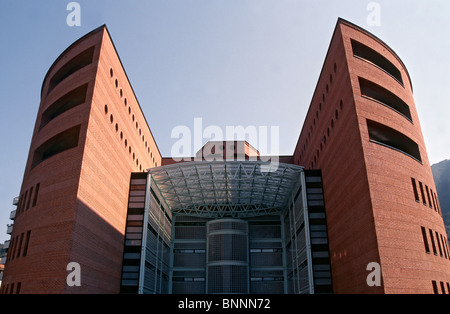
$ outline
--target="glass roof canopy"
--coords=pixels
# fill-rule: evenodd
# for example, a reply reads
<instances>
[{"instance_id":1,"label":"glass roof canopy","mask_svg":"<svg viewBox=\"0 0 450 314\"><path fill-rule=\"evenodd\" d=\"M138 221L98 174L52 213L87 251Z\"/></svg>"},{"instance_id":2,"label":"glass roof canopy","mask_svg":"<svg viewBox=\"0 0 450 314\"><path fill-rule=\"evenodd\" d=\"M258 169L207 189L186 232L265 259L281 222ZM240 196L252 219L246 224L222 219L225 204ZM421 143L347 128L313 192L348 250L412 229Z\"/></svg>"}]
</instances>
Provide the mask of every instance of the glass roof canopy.
<instances>
[{"instance_id":1,"label":"glass roof canopy","mask_svg":"<svg viewBox=\"0 0 450 314\"><path fill-rule=\"evenodd\" d=\"M242 218L277 213L287 208L290 199L300 186L301 182L301 174L304 168L296 165L282 163L270 164L260 161L250 161L199 161L178 163L150 169L151 185L157 187L173 214L179 214L192 215L211 218L221 218L225 217Z\"/></svg>"}]
</instances>

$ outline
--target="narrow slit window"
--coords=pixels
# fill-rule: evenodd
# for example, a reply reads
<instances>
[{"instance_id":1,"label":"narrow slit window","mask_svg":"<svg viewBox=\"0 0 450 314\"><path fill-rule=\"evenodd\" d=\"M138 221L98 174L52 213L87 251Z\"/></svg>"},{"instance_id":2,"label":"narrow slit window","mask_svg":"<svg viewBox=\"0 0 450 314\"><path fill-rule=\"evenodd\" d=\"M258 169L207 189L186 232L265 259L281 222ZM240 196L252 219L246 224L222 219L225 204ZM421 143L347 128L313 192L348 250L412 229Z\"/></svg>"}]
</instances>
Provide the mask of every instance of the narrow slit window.
<instances>
[{"instance_id":1,"label":"narrow slit window","mask_svg":"<svg viewBox=\"0 0 450 314\"><path fill-rule=\"evenodd\" d=\"M419 196L417 188L416 180L413 178L411 178L412 184L414 195L416 202L420 202Z\"/></svg>"},{"instance_id":2,"label":"narrow slit window","mask_svg":"<svg viewBox=\"0 0 450 314\"><path fill-rule=\"evenodd\" d=\"M28 246L30 238L31 232L31 230L27 231L26 237L24 245L23 253L23 257L25 257L27 254Z\"/></svg>"},{"instance_id":3,"label":"narrow slit window","mask_svg":"<svg viewBox=\"0 0 450 314\"><path fill-rule=\"evenodd\" d=\"M26 204L28 196L28 191L29 190L25 191L25 193L22 205L21 212L24 212L26 207Z\"/></svg>"},{"instance_id":4,"label":"narrow slit window","mask_svg":"<svg viewBox=\"0 0 450 314\"><path fill-rule=\"evenodd\" d=\"M434 294L439 294L437 283L437 282L433 280L432 282L433 290Z\"/></svg>"},{"instance_id":5,"label":"narrow slit window","mask_svg":"<svg viewBox=\"0 0 450 314\"><path fill-rule=\"evenodd\" d=\"M419 181L419 184L422 198L424 206L425 205L427 205L425 195L423 186L422 182Z\"/></svg>"},{"instance_id":6,"label":"narrow slit window","mask_svg":"<svg viewBox=\"0 0 450 314\"><path fill-rule=\"evenodd\" d=\"M434 239L433 231L430 229L429 228L429 232L432 245L434 255L437 255L437 251Z\"/></svg>"},{"instance_id":7,"label":"narrow slit window","mask_svg":"<svg viewBox=\"0 0 450 314\"><path fill-rule=\"evenodd\" d=\"M421 227L423 239L426 253L430 254L430 250L427 238L426 229L423 227Z\"/></svg>"},{"instance_id":8,"label":"narrow slit window","mask_svg":"<svg viewBox=\"0 0 450 314\"><path fill-rule=\"evenodd\" d=\"M430 195L429 189L427 185L425 185L427 195L428 199L428 204L431 209L432 207L432 203Z\"/></svg>"},{"instance_id":9,"label":"narrow slit window","mask_svg":"<svg viewBox=\"0 0 450 314\"><path fill-rule=\"evenodd\" d=\"M8 249L8 253L10 249L11 250L11 254L8 254L8 258L9 260L13 260L15 256L15 252L17 247L17 243L20 236L18 235L12 240L11 241L11 246L9 250Z\"/></svg>"},{"instance_id":10,"label":"narrow slit window","mask_svg":"<svg viewBox=\"0 0 450 314\"><path fill-rule=\"evenodd\" d=\"M34 197L32 205L32 207L35 207L37 203L39 190L40 188L40 184L39 182L36 186Z\"/></svg>"},{"instance_id":11,"label":"narrow slit window","mask_svg":"<svg viewBox=\"0 0 450 314\"><path fill-rule=\"evenodd\" d=\"M443 254L440 240L438 232L436 230L435 235L436 233L436 238L438 245L440 256L443 257Z\"/></svg>"},{"instance_id":12,"label":"narrow slit window","mask_svg":"<svg viewBox=\"0 0 450 314\"><path fill-rule=\"evenodd\" d=\"M20 237L19 244L17 248L17 253L16 257L17 259L20 255L22 245L24 234L23 232Z\"/></svg>"},{"instance_id":13,"label":"narrow slit window","mask_svg":"<svg viewBox=\"0 0 450 314\"><path fill-rule=\"evenodd\" d=\"M447 253L447 259L449 259L450 261L450 252L449 250L447 238L444 236L442 236L443 240L443 242L442 240L444 248Z\"/></svg>"},{"instance_id":14,"label":"narrow slit window","mask_svg":"<svg viewBox=\"0 0 450 314\"><path fill-rule=\"evenodd\" d=\"M437 208L439 214L441 214L440 207L439 198L438 200L438 195L435 193L436 204Z\"/></svg>"},{"instance_id":15,"label":"narrow slit window","mask_svg":"<svg viewBox=\"0 0 450 314\"><path fill-rule=\"evenodd\" d=\"M437 211L435 199L433 190L431 189L430 188L431 199L432 197L433 207L436 212Z\"/></svg>"},{"instance_id":16,"label":"narrow slit window","mask_svg":"<svg viewBox=\"0 0 450 314\"><path fill-rule=\"evenodd\" d=\"M440 236L443 248L444 255L447 260L448 256L446 244L444 240L444 236L443 238L442 233Z\"/></svg>"},{"instance_id":17,"label":"narrow slit window","mask_svg":"<svg viewBox=\"0 0 450 314\"><path fill-rule=\"evenodd\" d=\"M442 294L446 294L445 289L444 282L441 281L440 284L442 292Z\"/></svg>"},{"instance_id":18,"label":"narrow slit window","mask_svg":"<svg viewBox=\"0 0 450 314\"><path fill-rule=\"evenodd\" d=\"M11 253L7 255L7 261L13 260L14 256L14 253L13 255L16 239L17 238L11 238L10 242L10 246L8 250L8 251L12 252Z\"/></svg>"},{"instance_id":19,"label":"narrow slit window","mask_svg":"<svg viewBox=\"0 0 450 314\"><path fill-rule=\"evenodd\" d=\"M23 196L23 194L19 196L19 203L18 201L16 216L18 216L20 214L23 201L24 194Z\"/></svg>"},{"instance_id":20,"label":"narrow slit window","mask_svg":"<svg viewBox=\"0 0 450 314\"><path fill-rule=\"evenodd\" d=\"M30 206L31 201L33 192L33 187L30 188L29 197L27 203L26 210L28 210Z\"/></svg>"}]
</instances>

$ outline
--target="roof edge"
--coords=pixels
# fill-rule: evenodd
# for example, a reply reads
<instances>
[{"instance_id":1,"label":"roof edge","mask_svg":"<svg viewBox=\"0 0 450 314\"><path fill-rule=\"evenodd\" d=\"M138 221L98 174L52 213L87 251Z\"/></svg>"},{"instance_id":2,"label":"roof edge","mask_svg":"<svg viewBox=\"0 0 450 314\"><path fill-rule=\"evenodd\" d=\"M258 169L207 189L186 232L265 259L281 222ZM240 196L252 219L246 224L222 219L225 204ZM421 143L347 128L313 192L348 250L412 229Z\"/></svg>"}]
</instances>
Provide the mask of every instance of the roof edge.
<instances>
[{"instance_id":1,"label":"roof edge","mask_svg":"<svg viewBox=\"0 0 450 314\"><path fill-rule=\"evenodd\" d=\"M365 29L343 18L338 17L334 30L331 37L330 43L328 47L316 85L316 86L312 95L310 104L306 113L304 122L299 134L293 153L293 157L297 150L304 127L304 123L305 123L311 108L312 103L318 87L318 84L323 73L324 67L326 62L329 55L331 44L333 40L340 25L345 25L365 34L375 40L391 52L394 57L398 60L405 70L408 77L410 84L412 92L413 90L412 82L407 68L396 52L377 36L371 33Z\"/></svg>"},{"instance_id":2,"label":"roof edge","mask_svg":"<svg viewBox=\"0 0 450 314\"><path fill-rule=\"evenodd\" d=\"M337 24L339 24L337 25L343 24L356 30L364 33L365 34L378 42L391 52L391 53L399 62L403 67L408 77L409 82L411 87L412 92L413 91L413 87L411 78L407 68L405 64L394 50L382 40L378 37L372 33L361 27L347 20L340 17L339 16Z\"/></svg>"},{"instance_id":3,"label":"roof edge","mask_svg":"<svg viewBox=\"0 0 450 314\"><path fill-rule=\"evenodd\" d=\"M104 24L100 26L91 31L80 38L78 39L65 49L55 60L49 68L43 80L41 88L41 99L42 101L43 89L46 81L50 73L55 66L62 58L66 53L81 42L85 40L87 38L100 31L106 29L107 31L107 27L106 24Z\"/></svg>"}]
</instances>

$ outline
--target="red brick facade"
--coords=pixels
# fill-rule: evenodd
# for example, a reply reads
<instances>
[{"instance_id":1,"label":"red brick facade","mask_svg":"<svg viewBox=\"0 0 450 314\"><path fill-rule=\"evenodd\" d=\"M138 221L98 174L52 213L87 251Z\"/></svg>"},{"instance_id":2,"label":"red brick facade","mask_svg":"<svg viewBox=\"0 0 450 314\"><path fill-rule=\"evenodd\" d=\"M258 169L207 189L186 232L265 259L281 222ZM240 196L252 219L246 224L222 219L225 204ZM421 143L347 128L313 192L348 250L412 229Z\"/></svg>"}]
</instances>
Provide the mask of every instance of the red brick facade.
<instances>
[{"instance_id":1,"label":"red brick facade","mask_svg":"<svg viewBox=\"0 0 450 314\"><path fill-rule=\"evenodd\" d=\"M360 28L340 19L337 24L319 80L293 156L284 156L281 161L302 165L309 169L322 169L334 289L335 293L433 293L436 285L450 283L450 258L447 237L415 105L409 74L399 57L382 41ZM174 162L167 158L163 160L106 27L102 26L83 37L63 52L50 69L43 83L41 101L24 176L1 292L6 293L119 293L130 174ZM365 282L369 273L366 267L371 262L380 263L382 273L382 286L372 288ZM71 287L66 284L67 264L75 261L81 266L81 287Z\"/></svg>"},{"instance_id":2,"label":"red brick facade","mask_svg":"<svg viewBox=\"0 0 450 314\"><path fill-rule=\"evenodd\" d=\"M3 288L15 293L20 286L20 293L119 293L123 243L130 174L161 165L161 156L106 28L102 26L87 35L68 48L51 67L43 83L42 97L23 181L7 266L4 276ZM46 148L47 153L60 152L49 158L35 158L35 151L44 143L70 128L80 125L76 146L59 152L57 147ZM70 287L66 284L67 266L71 262L80 263L82 287ZM57 101L74 89L87 83L88 85L84 101L69 109L69 101ZM93 46L92 62L75 71L64 66ZM66 76L49 91L52 79L62 67ZM41 123L47 109L55 104L58 108L51 111L53 116L48 123ZM20 246L20 237L30 231L27 254L23 256L24 239ZM35 206L25 206L29 198L34 198L36 184L40 184ZM78 64L84 64L80 59L76 59Z\"/></svg>"},{"instance_id":3,"label":"red brick facade","mask_svg":"<svg viewBox=\"0 0 450 314\"><path fill-rule=\"evenodd\" d=\"M450 261L447 237L437 198L434 182L413 97L412 85L405 66L395 53L383 42L364 30L346 21L339 20L294 154L295 163L311 168L322 168L334 287L336 293L433 293L433 281L446 284L450 281ZM377 143L369 137L368 120L382 124L399 132L417 143L420 153L421 161L395 149ZM393 109L361 92L360 78L375 83L394 94L406 103L410 111L411 121L402 114L403 108ZM382 60L379 56L355 52L352 44L353 40L379 53L399 70L403 83L374 62ZM366 268L371 261L381 264L382 287L369 287L365 281L369 273ZM425 227L432 247L428 230L432 229L436 246L442 245L442 251L426 253L421 228ZM416 202L412 184L412 177L423 185L427 205L423 205L423 201ZM380 98L385 97L379 93L370 95ZM432 201L428 200L427 189ZM440 236L437 243L436 233Z\"/></svg>"}]
</instances>

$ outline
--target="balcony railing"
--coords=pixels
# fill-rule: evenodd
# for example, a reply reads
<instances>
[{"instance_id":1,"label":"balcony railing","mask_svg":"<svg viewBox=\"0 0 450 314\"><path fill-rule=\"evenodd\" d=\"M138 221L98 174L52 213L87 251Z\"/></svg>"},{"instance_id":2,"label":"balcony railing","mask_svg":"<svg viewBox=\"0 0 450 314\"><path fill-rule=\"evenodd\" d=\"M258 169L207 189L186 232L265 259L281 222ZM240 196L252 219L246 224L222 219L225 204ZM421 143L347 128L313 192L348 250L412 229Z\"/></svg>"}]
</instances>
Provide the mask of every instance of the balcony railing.
<instances>
[{"instance_id":1,"label":"balcony railing","mask_svg":"<svg viewBox=\"0 0 450 314\"><path fill-rule=\"evenodd\" d=\"M14 211L11 211L10 216L10 220L14 220L16 216L16 210L12 210Z\"/></svg>"},{"instance_id":2,"label":"balcony railing","mask_svg":"<svg viewBox=\"0 0 450 314\"><path fill-rule=\"evenodd\" d=\"M8 249L10 245L10 240L7 240L4 242L3 249Z\"/></svg>"},{"instance_id":3,"label":"balcony railing","mask_svg":"<svg viewBox=\"0 0 450 314\"><path fill-rule=\"evenodd\" d=\"M14 197L13 199L13 203L11 203L15 206L17 206L19 202L19 197Z\"/></svg>"},{"instance_id":4,"label":"balcony railing","mask_svg":"<svg viewBox=\"0 0 450 314\"><path fill-rule=\"evenodd\" d=\"M10 235L12 234L13 226L13 224L8 224L7 227L7 232L6 233Z\"/></svg>"}]
</instances>

